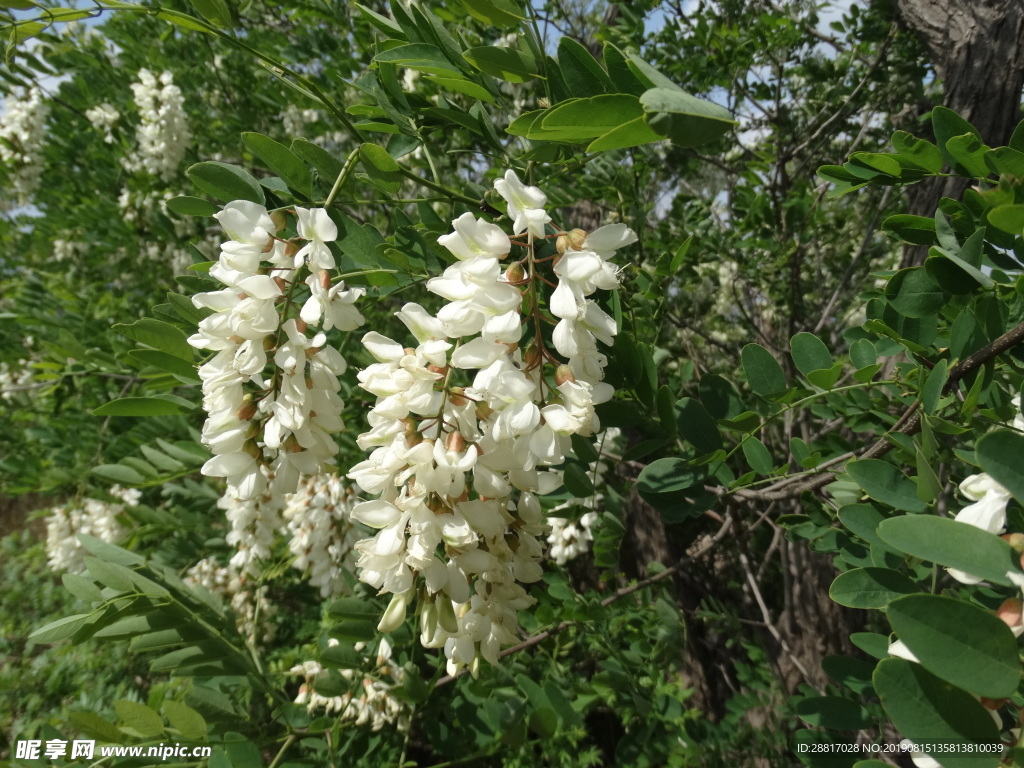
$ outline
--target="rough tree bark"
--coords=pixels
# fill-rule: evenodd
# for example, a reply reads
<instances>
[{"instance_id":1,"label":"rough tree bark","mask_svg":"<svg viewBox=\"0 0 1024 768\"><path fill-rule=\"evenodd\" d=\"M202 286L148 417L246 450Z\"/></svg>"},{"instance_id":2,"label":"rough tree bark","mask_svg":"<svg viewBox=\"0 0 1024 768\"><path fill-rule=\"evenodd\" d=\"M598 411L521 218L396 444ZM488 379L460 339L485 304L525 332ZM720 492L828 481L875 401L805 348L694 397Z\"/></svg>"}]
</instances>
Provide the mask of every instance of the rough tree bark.
<instances>
[{"instance_id":1,"label":"rough tree bark","mask_svg":"<svg viewBox=\"0 0 1024 768\"><path fill-rule=\"evenodd\" d=\"M1006 144L1021 116L1020 107L1021 93L1024 88L1024 0L895 0L896 9L905 25L918 35L928 50L933 68L944 88L944 105L957 112L976 127L987 144L997 146ZM910 210L917 215L932 216L941 197L960 198L967 185L959 179L933 179L910 188ZM922 263L927 253L927 248L917 246L905 250L903 267Z\"/></svg>"}]
</instances>

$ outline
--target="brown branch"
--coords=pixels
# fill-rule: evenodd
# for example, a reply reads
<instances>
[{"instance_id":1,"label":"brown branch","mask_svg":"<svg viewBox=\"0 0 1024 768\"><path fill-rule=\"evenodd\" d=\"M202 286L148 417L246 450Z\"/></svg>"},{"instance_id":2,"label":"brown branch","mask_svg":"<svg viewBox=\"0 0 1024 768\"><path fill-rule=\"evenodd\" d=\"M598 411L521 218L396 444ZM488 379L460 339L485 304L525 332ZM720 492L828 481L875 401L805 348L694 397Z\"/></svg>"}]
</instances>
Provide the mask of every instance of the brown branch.
<instances>
[{"instance_id":1,"label":"brown branch","mask_svg":"<svg viewBox=\"0 0 1024 768\"><path fill-rule=\"evenodd\" d=\"M1024 341L1024 322L958 363L951 368L942 392L947 395L955 389L960 379L1011 348ZM818 490L835 479L837 472L828 472L787 489L775 491L761 491L746 489L731 492L740 498L761 501L781 501L797 497L806 492ZM906 410L887 433L916 434L920 427L921 415L918 400ZM884 436L858 456L858 460L881 457L895 447Z\"/></svg>"},{"instance_id":2,"label":"brown branch","mask_svg":"<svg viewBox=\"0 0 1024 768\"><path fill-rule=\"evenodd\" d=\"M601 600L600 607L606 607L623 598L667 578L680 570L686 565L701 557L713 548L728 532L733 524L731 518L726 518L720 528L711 539L691 556L685 557L673 565L653 576L621 589ZM541 643L553 636L578 623L574 621L565 621L547 630L532 636L520 643L500 651L499 658L503 658ZM450 683L466 674L468 669L464 668L454 675L446 675L437 681L435 688Z\"/></svg>"}]
</instances>

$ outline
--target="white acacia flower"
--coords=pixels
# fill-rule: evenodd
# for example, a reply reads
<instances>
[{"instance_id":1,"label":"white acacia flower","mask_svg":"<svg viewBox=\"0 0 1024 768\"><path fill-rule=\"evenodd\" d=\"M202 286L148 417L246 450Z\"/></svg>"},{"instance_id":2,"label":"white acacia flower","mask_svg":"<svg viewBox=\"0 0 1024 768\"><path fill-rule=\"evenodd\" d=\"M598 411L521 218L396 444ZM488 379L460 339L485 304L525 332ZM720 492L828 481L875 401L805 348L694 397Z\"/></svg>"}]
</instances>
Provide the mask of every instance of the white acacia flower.
<instances>
[{"instance_id":1,"label":"white acacia flower","mask_svg":"<svg viewBox=\"0 0 1024 768\"><path fill-rule=\"evenodd\" d=\"M513 221L513 233L517 235L527 231L535 237L544 237L546 224L551 220L544 208L547 202L546 195L537 187L524 185L513 170L507 170L503 178L494 181L494 188L508 203L507 214Z\"/></svg>"},{"instance_id":2,"label":"white acacia flower","mask_svg":"<svg viewBox=\"0 0 1024 768\"><path fill-rule=\"evenodd\" d=\"M334 268L336 264L334 257L326 243L336 241L338 234L337 226L329 216L326 210L321 208L307 209L296 206L295 210L299 220L298 227L298 235L309 242L296 253L294 263L295 268L301 267L304 260L308 260L311 270L329 270Z\"/></svg>"}]
</instances>

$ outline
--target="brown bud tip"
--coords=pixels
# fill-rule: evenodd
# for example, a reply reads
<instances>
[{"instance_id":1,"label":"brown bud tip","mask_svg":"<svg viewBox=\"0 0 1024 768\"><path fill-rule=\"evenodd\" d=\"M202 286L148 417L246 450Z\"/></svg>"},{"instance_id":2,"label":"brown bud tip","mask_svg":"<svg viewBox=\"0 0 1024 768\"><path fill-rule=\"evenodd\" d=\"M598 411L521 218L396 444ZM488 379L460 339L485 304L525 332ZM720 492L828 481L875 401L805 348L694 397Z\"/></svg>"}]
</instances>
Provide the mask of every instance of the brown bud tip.
<instances>
[{"instance_id":1,"label":"brown bud tip","mask_svg":"<svg viewBox=\"0 0 1024 768\"><path fill-rule=\"evenodd\" d=\"M587 232L581 229L577 228L568 233L569 246L574 250L578 250L582 249L584 241L586 240Z\"/></svg>"},{"instance_id":2,"label":"brown bud tip","mask_svg":"<svg viewBox=\"0 0 1024 768\"><path fill-rule=\"evenodd\" d=\"M287 221L283 211L277 210L279 211L272 211L269 215L275 226L275 231L279 232L285 228Z\"/></svg>"},{"instance_id":3,"label":"brown bud tip","mask_svg":"<svg viewBox=\"0 0 1024 768\"><path fill-rule=\"evenodd\" d=\"M296 319L295 322L297 331L300 333L305 333L307 329L307 323L300 319Z\"/></svg>"},{"instance_id":4,"label":"brown bud tip","mask_svg":"<svg viewBox=\"0 0 1024 768\"><path fill-rule=\"evenodd\" d=\"M290 240L286 243L285 252L286 256L290 257L294 257L296 253L300 250L301 244L295 240Z\"/></svg>"},{"instance_id":5,"label":"brown bud tip","mask_svg":"<svg viewBox=\"0 0 1024 768\"><path fill-rule=\"evenodd\" d=\"M445 445L446 449L457 453L461 453L465 450L466 442L461 433L457 431L453 431L448 434Z\"/></svg>"},{"instance_id":6,"label":"brown bud tip","mask_svg":"<svg viewBox=\"0 0 1024 768\"><path fill-rule=\"evenodd\" d=\"M265 351L268 351L274 348L275 344L274 338L272 336L268 336L263 339L262 345Z\"/></svg>"},{"instance_id":7,"label":"brown bud tip","mask_svg":"<svg viewBox=\"0 0 1024 768\"><path fill-rule=\"evenodd\" d=\"M476 405L475 411L476 417L482 421L486 421L495 412L488 404L481 402Z\"/></svg>"},{"instance_id":8,"label":"brown bud tip","mask_svg":"<svg viewBox=\"0 0 1024 768\"><path fill-rule=\"evenodd\" d=\"M576 380L571 368L568 364L563 363L558 366L555 372L554 378L557 386L567 382L575 382Z\"/></svg>"},{"instance_id":9,"label":"brown bud tip","mask_svg":"<svg viewBox=\"0 0 1024 768\"><path fill-rule=\"evenodd\" d=\"M298 453L304 450L293 433L286 439L283 446L286 451L290 453Z\"/></svg>"},{"instance_id":10,"label":"brown bud tip","mask_svg":"<svg viewBox=\"0 0 1024 768\"><path fill-rule=\"evenodd\" d=\"M541 362L541 353L538 347L533 343L531 343L526 350L525 355L525 361L528 369L534 368Z\"/></svg>"},{"instance_id":11,"label":"brown bud tip","mask_svg":"<svg viewBox=\"0 0 1024 768\"><path fill-rule=\"evenodd\" d=\"M526 278L526 272L522 265L518 262L514 262L505 270L505 278L507 282L515 284L523 282Z\"/></svg>"},{"instance_id":12,"label":"brown bud tip","mask_svg":"<svg viewBox=\"0 0 1024 768\"><path fill-rule=\"evenodd\" d=\"M1024 553L1024 534L1015 532L1016 533L1008 533L1001 536L1011 547L1016 553Z\"/></svg>"},{"instance_id":13,"label":"brown bud tip","mask_svg":"<svg viewBox=\"0 0 1024 768\"><path fill-rule=\"evenodd\" d=\"M262 452L255 440L247 440L243 445L243 451L254 458L258 459L262 457Z\"/></svg>"},{"instance_id":14,"label":"brown bud tip","mask_svg":"<svg viewBox=\"0 0 1024 768\"><path fill-rule=\"evenodd\" d=\"M278 288L282 293L287 292L288 284L282 277L278 276L274 276L273 279L274 282Z\"/></svg>"},{"instance_id":15,"label":"brown bud tip","mask_svg":"<svg viewBox=\"0 0 1024 768\"><path fill-rule=\"evenodd\" d=\"M568 250L569 246L569 239L566 234L562 234L557 237L555 242L556 250L559 255L564 254Z\"/></svg>"},{"instance_id":16,"label":"brown bud tip","mask_svg":"<svg viewBox=\"0 0 1024 768\"><path fill-rule=\"evenodd\" d=\"M248 421L253 418L257 411L257 403L248 394L236 412L236 417L241 421Z\"/></svg>"},{"instance_id":17,"label":"brown bud tip","mask_svg":"<svg viewBox=\"0 0 1024 768\"><path fill-rule=\"evenodd\" d=\"M447 367L438 366L432 363L427 366L428 370L436 374L445 375L448 371Z\"/></svg>"},{"instance_id":18,"label":"brown bud tip","mask_svg":"<svg viewBox=\"0 0 1024 768\"><path fill-rule=\"evenodd\" d=\"M321 270L318 274L318 278L320 285L323 290L329 290L331 287L331 277L330 273L326 270Z\"/></svg>"},{"instance_id":19,"label":"brown bud tip","mask_svg":"<svg viewBox=\"0 0 1024 768\"><path fill-rule=\"evenodd\" d=\"M1021 626L1024 615L1024 602L1018 598L1007 598L999 607L995 612L997 617L999 618L1011 628Z\"/></svg>"}]
</instances>

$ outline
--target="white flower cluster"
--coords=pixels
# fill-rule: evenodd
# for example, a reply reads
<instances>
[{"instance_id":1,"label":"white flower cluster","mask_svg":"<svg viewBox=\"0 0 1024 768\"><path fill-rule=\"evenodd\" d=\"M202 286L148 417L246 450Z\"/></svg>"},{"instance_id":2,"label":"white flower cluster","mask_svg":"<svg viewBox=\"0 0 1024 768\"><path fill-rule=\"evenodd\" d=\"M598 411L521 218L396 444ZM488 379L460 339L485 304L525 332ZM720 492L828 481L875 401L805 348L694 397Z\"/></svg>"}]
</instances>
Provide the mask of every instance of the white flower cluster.
<instances>
[{"instance_id":1,"label":"white flower cluster","mask_svg":"<svg viewBox=\"0 0 1024 768\"><path fill-rule=\"evenodd\" d=\"M125 160L125 167L132 172L144 171L169 182L174 176L191 140L181 91L173 82L173 75L166 70L158 78L148 70L142 69L138 72L139 82L131 84L136 105L142 118L136 132L138 145L134 154Z\"/></svg>"},{"instance_id":2,"label":"white flower cluster","mask_svg":"<svg viewBox=\"0 0 1024 768\"><path fill-rule=\"evenodd\" d=\"M4 111L0 121L0 159L7 170L7 181L12 193L10 197L20 204L27 204L38 187L43 168L42 159L46 121L49 115L49 106L43 99L42 92L37 88L33 88L25 95L7 94L4 99Z\"/></svg>"},{"instance_id":3,"label":"white flower cluster","mask_svg":"<svg viewBox=\"0 0 1024 768\"><path fill-rule=\"evenodd\" d=\"M255 643L258 637L264 643L273 639L274 633L272 624L267 620L277 612L277 608L267 599L267 586L256 586L247 576L230 565L225 567L219 564L213 556L200 561L187 571L183 579L184 583L192 587L200 587L229 601L231 608L234 613L238 630L250 643ZM257 628L257 603L259 607L259 625Z\"/></svg>"},{"instance_id":4,"label":"white flower cluster","mask_svg":"<svg viewBox=\"0 0 1024 768\"><path fill-rule=\"evenodd\" d=\"M52 508L47 520L47 533L46 548L49 566L53 571L80 574L86 571L85 558L88 553L75 537L79 534L86 534L107 542L118 542L128 531L119 520L125 508L137 506L142 493L135 489L126 489L116 485L108 491L121 503L86 498L79 503Z\"/></svg>"},{"instance_id":5,"label":"white flower cluster","mask_svg":"<svg viewBox=\"0 0 1024 768\"><path fill-rule=\"evenodd\" d=\"M34 377L34 372L31 367L32 360L27 359L19 359L13 368L7 361L0 361L0 398L9 401L17 397L29 387Z\"/></svg>"},{"instance_id":6,"label":"white flower cluster","mask_svg":"<svg viewBox=\"0 0 1024 768\"><path fill-rule=\"evenodd\" d=\"M538 496L560 485L559 475L546 470L564 462L572 434L592 435L600 428L593 406L611 397L613 388L600 382L605 359L597 350L593 328L608 342L617 328L587 297L596 287L617 288L616 272L607 261L614 243L626 245L635 237L623 227L604 228L590 234L559 237L558 286L549 305L562 320L555 331L555 348L570 360L561 364L545 345L540 297L538 241L546 236L546 196L508 172L494 187L507 202L516 243L500 227L466 213L453 222L454 231L437 240L457 259L441 276L428 280L427 289L449 301L434 317L414 303L396 313L419 343L412 349L372 331L362 341L377 362L359 373L360 386L378 397L369 417L370 430L359 437L357 444L373 453L348 473L364 491L379 497L356 505L351 518L379 531L356 545L361 580L394 596L378 628L386 632L399 627L418 592L421 641L425 647L444 648L451 674L468 665L475 674L481 657L496 664L501 646L516 642L517 611L534 603L521 584L540 580L544 521ZM499 261L508 257L514 246L526 253L503 273ZM549 382L544 362L557 369ZM455 376L464 376L468 386L455 386ZM529 310L521 314L525 296Z\"/></svg>"},{"instance_id":7,"label":"white flower cluster","mask_svg":"<svg viewBox=\"0 0 1024 768\"><path fill-rule=\"evenodd\" d=\"M293 566L307 575L310 585L319 588L323 598L335 596L346 590L347 584L343 574L343 564L352 552L355 543L359 536L350 519L350 512L356 501L355 490L336 475L305 478L300 484L296 492L288 497L283 513L290 539L289 548L294 557Z\"/></svg>"},{"instance_id":8,"label":"white flower cluster","mask_svg":"<svg viewBox=\"0 0 1024 768\"><path fill-rule=\"evenodd\" d=\"M105 102L85 111L85 115L94 128L104 133L104 139L105 143L112 144L115 140L113 132L113 128L120 119L120 115L114 107L108 103Z\"/></svg>"},{"instance_id":9,"label":"white flower cluster","mask_svg":"<svg viewBox=\"0 0 1024 768\"><path fill-rule=\"evenodd\" d=\"M337 712L340 720L351 721L358 727L368 723L373 731L379 731L386 725L395 725L399 731L407 730L410 720L410 713L406 704L390 694L391 688L402 683L403 675L402 670L391 662L391 647L387 640L382 638L379 645L376 660L377 673L373 676L366 676L355 670L347 669L339 671L340 676L357 688L356 694L350 693L334 697L325 697L315 691L315 678L325 671L317 661L306 661L290 669L289 674L303 675L304 681L294 702L306 706L310 712L316 709L324 709L326 713ZM338 641L332 638L328 642L329 646L337 645ZM381 675L392 679L391 683L381 680Z\"/></svg>"},{"instance_id":10,"label":"white flower cluster","mask_svg":"<svg viewBox=\"0 0 1024 768\"><path fill-rule=\"evenodd\" d=\"M548 556L559 565L563 565L576 558L587 553L593 540L591 528L598 517L598 511L604 495L596 491L586 499L572 498L551 509L550 514L576 506L588 509L578 520L572 521L563 517L549 516L546 520L550 530L547 540L549 545ZM588 473L593 479L595 488L601 487L604 474L608 469L607 465L599 459L588 466ZM618 439L621 430L610 427L597 441L599 445L603 446Z\"/></svg>"},{"instance_id":11,"label":"white flower cluster","mask_svg":"<svg viewBox=\"0 0 1024 768\"><path fill-rule=\"evenodd\" d=\"M192 346L215 353L199 369L207 418L201 438L214 455L201 470L208 476L227 478L228 487L222 505L229 510L239 551L237 567L258 573L253 563L268 554L286 494L295 492L301 474L316 476L334 463L337 446L331 435L343 429L339 376L347 366L339 352L326 344L325 330L355 330L364 320L352 304L364 293L360 288L345 290L343 281L331 286L334 258L326 243L337 239L337 229L324 210L296 208L298 236L286 242L275 235L281 228L262 205L236 200L215 215L231 239L221 245L220 257L209 273L226 288L193 296L195 306L213 310L189 341ZM300 307L295 298L304 281L309 296ZM306 327L318 325L323 329L310 337Z\"/></svg>"}]
</instances>

